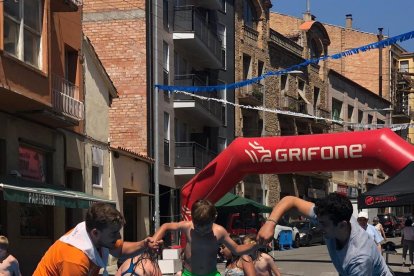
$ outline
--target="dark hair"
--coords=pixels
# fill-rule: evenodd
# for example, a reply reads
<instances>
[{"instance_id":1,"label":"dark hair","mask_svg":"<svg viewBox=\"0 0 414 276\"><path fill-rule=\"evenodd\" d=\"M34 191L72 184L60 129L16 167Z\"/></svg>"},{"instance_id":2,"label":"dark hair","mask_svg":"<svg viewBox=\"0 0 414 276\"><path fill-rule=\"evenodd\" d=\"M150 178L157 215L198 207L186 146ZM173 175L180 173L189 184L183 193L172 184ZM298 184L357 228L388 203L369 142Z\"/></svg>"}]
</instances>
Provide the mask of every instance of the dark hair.
<instances>
[{"instance_id":1,"label":"dark hair","mask_svg":"<svg viewBox=\"0 0 414 276\"><path fill-rule=\"evenodd\" d=\"M201 199L199 200L198 200L192 205L191 212L192 219L194 224L199 225L205 225L209 223L214 222L217 216L217 212L215 207L210 201L202 199Z\"/></svg>"},{"instance_id":2,"label":"dark hair","mask_svg":"<svg viewBox=\"0 0 414 276\"><path fill-rule=\"evenodd\" d=\"M125 224L125 220L121 213L117 210L111 205L106 203L98 202L91 205L86 214L85 220L86 228L89 232L90 231L95 228L101 231L111 225L118 225L122 226Z\"/></svg>"},{"instance_id":3,"label":"dark hair","mask_svg":"<svg viewBox=\"0 0 414 276\"><path fill-rule=\"evenodd\" d=\"M405 225L406 226L412 226L413 222L409 217L407 220L406 218Z\"/></svg>"},{"instance_id":4,"label":"dark hair","mask_svg":"<svg viewBox=\"0 0 414 276\"><path fill-rule=\"evenodd\" d=\"M345 220L345 221L349 222L351 217L353 213L353 209L352 205L350 201L346 196L336 193L330 193L327 197L320 200L316 202L315 207L315 213L318 217L326 215L333 221L334 225L336 225L340 222Z\"/></svg>"}]
</instances>

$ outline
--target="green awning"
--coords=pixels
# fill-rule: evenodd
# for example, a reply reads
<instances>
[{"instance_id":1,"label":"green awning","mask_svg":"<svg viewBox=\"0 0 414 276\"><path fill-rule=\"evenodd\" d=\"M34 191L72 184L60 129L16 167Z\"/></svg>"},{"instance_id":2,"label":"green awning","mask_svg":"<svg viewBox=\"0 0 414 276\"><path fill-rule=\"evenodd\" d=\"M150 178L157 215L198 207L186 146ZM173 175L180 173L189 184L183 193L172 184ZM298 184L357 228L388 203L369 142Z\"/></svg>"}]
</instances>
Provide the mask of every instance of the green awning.
<instances>
[{"instance_id":1,"label":"green awning","mask_svg":"<svg viewBox=\"0 0 414 276\"><path fill-rule=\"evenodd\" d=\"M0 179L0 188L3 192L3 197L5 200L24 203L54 206L59 206L69 208L80 208L84 209L89 208L90 205L96 202L105 202L113 205L117 205L114 201L100 198L81 192L66 189L63 187L30 181L19 178L6 178L8 180Z\"/></svg>"},{"instance_id":2,"label":"green awning","mask_svg":"<svg viewBox=\"0 0 414 276\"><path fill-rule=\"evenodd\" d=\"M230 212L239 212L246 211L246 209L258 213L270 213L272 210L272 208L261 204L253 200L243 197L241 197L231 193L227 193L217 202L215 204L216 208L219 210Z\"/></svg>"}]
</instances>

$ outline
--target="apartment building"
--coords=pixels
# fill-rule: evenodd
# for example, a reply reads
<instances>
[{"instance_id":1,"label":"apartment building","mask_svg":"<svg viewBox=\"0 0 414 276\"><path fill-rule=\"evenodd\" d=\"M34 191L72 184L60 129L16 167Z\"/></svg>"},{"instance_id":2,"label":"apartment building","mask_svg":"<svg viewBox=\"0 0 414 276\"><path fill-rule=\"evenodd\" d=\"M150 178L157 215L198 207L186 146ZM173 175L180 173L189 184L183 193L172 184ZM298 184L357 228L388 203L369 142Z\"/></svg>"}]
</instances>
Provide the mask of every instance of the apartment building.
<instances>
[{"instance_id":1,"label":"apartment building","mask_svg":"<svg viewBox=\"0 0 414 276\"><path fill-rule=\"evenodd\" d=\"M232 35L234 28L234 15L232 1L215 0L205 1L179 1L161 0L148 3L140 0L130 4L123 1L113 1L109 4L102 4L101 1L87 0L84 5L83 26L85 31L118 91L119 99L114 99L110 113L110 127L111 147L120 148L153 158L156 163L152 166L149 193L154 194L157 190L154 183L158 184L160 216L161 223L180 219L179 189L234 139L234 111L231 107L215 101L208 101L185 94L159 90L154 88L155 84L189 86L201 86L234 83L234 39ZM234 91L222 91L196 93L198 95L234 102ZM157 201L151 197L151 207Z\"/></svg>"},{"instance_id":2,"label":"apartment building","mask_svg":"<svg viewBox=\"0 0 414 276\"><path fill-rule=\"evenodd\" d=\"M310 65L298 71L278 76L268 77L255 84L243 87L236 91L236 100L239 104L278 109L295 112L297 115L284 115L240 108L236 109L236 135L246 137L312 134L328 132L330 124L324 120L317 120L305 118L302 114L319 116L325 118L330 118L328 102L327 69L324 61L318 64ZM236 81L248 79L259 76L267 72L285 69L302 62L306 59L317 57L326 54L330 41L325 29L321 23L317 22L308 23L298 26L298 30L302 35L303 43L300 45L279 33L277 25L273 29L270 25L269 10L271 6L270 1L252 1L236 1L235 29L236 33ZM328 190L328 180L331 174L316 173L301 173L277 175L250 175L246 177L235 187L238 193L270 206L279 201L284 195L294 195L304 198L315 199L325 196Z\"/></svg>"},{"instance_id":3,"label":"apartment building","mask_svg":"<svg viewBox=\"0 0 414 276\"><path fill-rule=\"evenodd\" d=\"M83 70L81 14L82 8L80 1L42 1L38 0L12 1L7 0L1 3L2 36L0 40L1 53L0 57L2 68L0 75L1 90L0 111L0 194L0 233L8 236L12 252L19 260L23 274L28 276L32 273L43 254L51 244L71 227L82 219L83 211L96 201L102 201L115 204L110 198L107 188L95 187L93 182L94 176L100 177L104 182L96 183L108 188L107 181L103 175L106 170L103 152L107 149L107 139L99 124L87 126L85 118L85 80ZM93 162L99 154L102 158L97 164L102 166L102 170L94 173ZM104 112L104 109L95 109L91 106L86 112ZM107 99L115 94L110 89L105 91Z\"/></svg>"}]
</instances>

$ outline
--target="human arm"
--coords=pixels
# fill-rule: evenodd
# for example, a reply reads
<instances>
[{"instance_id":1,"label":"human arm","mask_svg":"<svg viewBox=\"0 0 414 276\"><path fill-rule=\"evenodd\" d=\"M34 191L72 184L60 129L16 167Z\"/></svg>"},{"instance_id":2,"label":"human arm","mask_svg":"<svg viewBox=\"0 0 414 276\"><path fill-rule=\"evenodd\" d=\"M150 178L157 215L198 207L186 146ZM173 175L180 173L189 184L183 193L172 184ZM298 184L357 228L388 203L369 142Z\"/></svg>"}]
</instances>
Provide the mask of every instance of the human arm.
<instances>
[{"instance_id":1,"label":"human arm","mask_svg":"<svg viewBox=\"0 0 414 276\"><path fill-rule=\"evenodd\" d=\"M256 274L254 264L252 258L248 255L242 255L240 259L242 264L242 268L245 276L255 276Z\"/></svg>"},{"instance_id":2,"label":"human arm","mask_svg":"<svg viewBox=\"0 0 414 276\"><path fill-rule=\"evenodd\" d=\"M191 222L187 221L181 221L179 222L163 223L160 227L152 237L156 241L160 240L164 236L167 231L172 231L183 230L183 229L191 227Z\"/></svg>"},{"instance_id":3,"label":"human arm","mask_svg":"<svg viewBox=\"0 0 414 276\"><path fill-rule=\"evenodd\" d=\"M123 258L127 258L135 256L142 253L147 249L154 250L158 250L159 246L162 241L155 241L152 237L148 237L143 240L135 242L131 242L118 240L116 244L114 249L110 249L110 254L113 256L118 258L122 256Z\"/></svg>"},{"instance_id":4,"label":"human arm","mask_svg":"<svg viewBox=\"0 0 414 276\"><path fill-rule=\"evenodd\" d=\"M281 276L281 274L277 266L276 265L274 260L270 255L266 254L263 253L264 256L266 256L266 260L267 266L269 273L269 275L273 275L272 274L276 276Z\"/></svg>"},{"instance_id":5,"label":"human arm","mask_svg":"<svg viewBox=\"0 0 414 276\"><path fill-rule=\"evenodd\" d=\"M295 208L301 213L306 216L310 214L314 205L312 202L309 202L293 196L286 196L280 200L278 204L275 205L269 217L259 231L257 238L260 244L264 244L269 241L273 239L275 227L280 218L288 211L293 208Z\"/></svg>"}]
</instances>

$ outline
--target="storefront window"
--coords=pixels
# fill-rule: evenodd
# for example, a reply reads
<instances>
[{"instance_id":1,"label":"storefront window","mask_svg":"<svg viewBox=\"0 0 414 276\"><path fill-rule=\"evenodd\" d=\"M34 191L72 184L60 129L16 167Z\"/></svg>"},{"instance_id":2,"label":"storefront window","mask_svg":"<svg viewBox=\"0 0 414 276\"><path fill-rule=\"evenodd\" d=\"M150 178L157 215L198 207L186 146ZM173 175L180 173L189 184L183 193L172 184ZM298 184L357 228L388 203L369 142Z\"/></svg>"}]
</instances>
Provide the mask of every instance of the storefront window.
<instances>
[{"instance_id":1,"label":"storefront window","mask_svg":"<svg viewBox=\"0 0 414 276\"><path fill-rule=\"evenodd\" d=\"M53 207L47 206L30 204L20 203L20 235L26 237L49 237L51 232L50 228L52 224L51 219L51 208Z\"/></svg>"}]
</instances>

